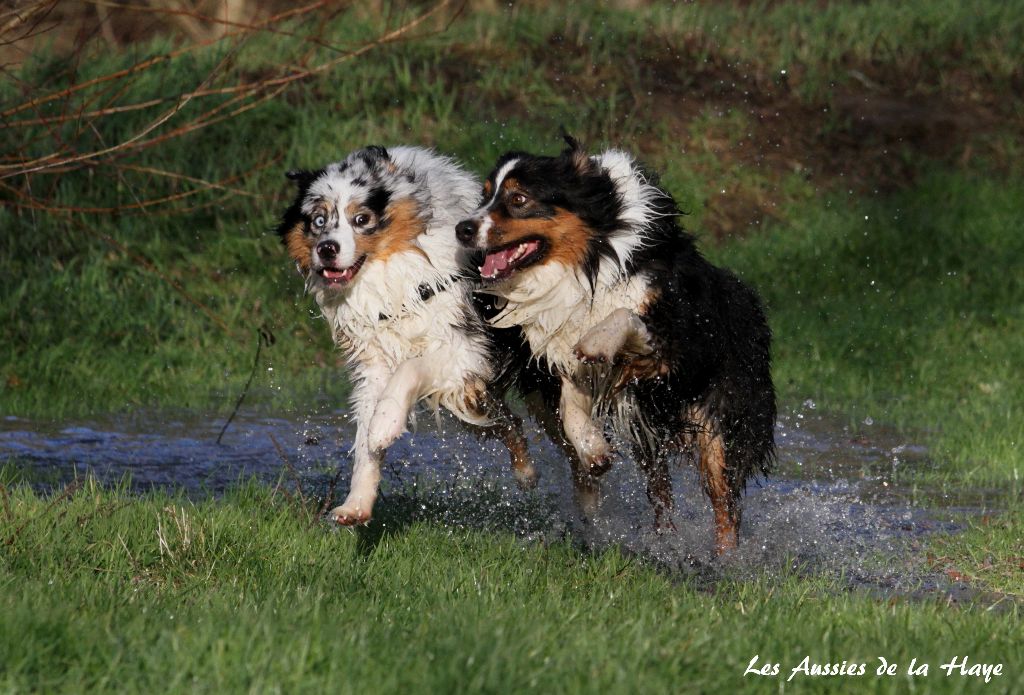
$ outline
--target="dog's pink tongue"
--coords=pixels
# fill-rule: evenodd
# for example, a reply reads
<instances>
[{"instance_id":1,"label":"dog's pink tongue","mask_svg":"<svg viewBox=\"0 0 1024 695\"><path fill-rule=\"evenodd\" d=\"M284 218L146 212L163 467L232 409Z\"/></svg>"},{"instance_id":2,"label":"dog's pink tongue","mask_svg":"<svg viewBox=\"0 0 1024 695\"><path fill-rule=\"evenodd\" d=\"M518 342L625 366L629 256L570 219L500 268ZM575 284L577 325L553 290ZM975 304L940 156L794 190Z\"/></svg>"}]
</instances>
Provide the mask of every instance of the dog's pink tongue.
<instances>
[{"instance_id":1,"label":"dog's pink tongue","mask_svg":"<svg viewBox=\"0 0 1024 695\"><path fill-rule=\"evenodd\" d=\"M486 256L481 271L482 276L488 278L496 277L499 273L507 268L509 264L508 258L513 253L514 249L510 249L503 251L496 252Z\"/></svg>"}]
</instances>

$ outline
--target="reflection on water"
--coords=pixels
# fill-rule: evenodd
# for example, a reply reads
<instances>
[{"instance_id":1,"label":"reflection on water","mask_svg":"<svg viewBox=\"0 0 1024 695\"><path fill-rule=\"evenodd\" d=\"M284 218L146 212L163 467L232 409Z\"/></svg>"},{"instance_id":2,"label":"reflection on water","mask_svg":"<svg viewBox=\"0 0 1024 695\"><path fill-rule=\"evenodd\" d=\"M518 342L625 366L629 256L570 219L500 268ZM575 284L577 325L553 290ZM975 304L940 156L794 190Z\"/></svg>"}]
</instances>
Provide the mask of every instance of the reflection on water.
<instances>
[{"instance_id":1,"label":"reflection on water","mask_svg":"<svg viewBox=\"0 0 1024 695\"><path fill-rule=\"evenodd\" d=\"M726 561L712 561L712 513L691 467L679 466L674 473L676 533L656 535L641 476L630 460L619 461L602 481L602 502L596 519L584 522L574 506L567 464L553 445L537 431L530 433L532 451L542 478L537 490L527 493L517 490L508 467L507 454L497 442L478 440L462 432L451 420L421 416L418 432L404 437L389 451L377 523L387 523L389 508L451 524L507 528L529 538L552 540L567 537L594 549L616 544L626 551L688 575L710 580L788 566L839 573L852 583L888 593L913 593L940 588L916 552L926 534L960 530L965 515L982 511L986 502L981 492L966 506L962 494L954 507L943 497L900 482L930 464L926 450L873 426L855 436L818 414L803 411L781 416L778 428L779 470L770 480L750 486L746 495L740 549ZM57 486L89 471L104 481L115 482L128 475L135 490L157 487L185 490L194 495L213 494L252 476L275 482L289 464L294 471L295 483L319 495L341 466L341 495L347 484L353 426L343 413L333 412L298 421L240 413L220 445L215 444L222 420L145 415L72 425L47 425L15 418L0 420L0 460L13 459L41 487Z\"/></svg>"}]
</instances>

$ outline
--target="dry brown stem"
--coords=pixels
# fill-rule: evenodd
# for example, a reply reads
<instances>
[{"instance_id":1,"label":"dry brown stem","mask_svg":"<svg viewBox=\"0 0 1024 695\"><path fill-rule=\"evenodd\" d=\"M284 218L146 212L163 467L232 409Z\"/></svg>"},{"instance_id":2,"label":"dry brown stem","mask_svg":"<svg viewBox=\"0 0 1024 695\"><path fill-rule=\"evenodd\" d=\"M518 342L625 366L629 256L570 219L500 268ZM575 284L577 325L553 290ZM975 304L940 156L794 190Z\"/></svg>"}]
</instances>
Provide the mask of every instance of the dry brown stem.
<instances>
[{"instance_id":1,"label":"dry brown stem","mask_svg":"<svg viewBox=\"0 0 1024 695\"><path fill-rule=\"evenodd\" d=\"M0 68L24 94L22 102L0 108L0 135L9 146L0 156L0 204L21 211L61 216L78 231L103 241L131 262L164 281L221 329L241 340L246 339L153 262L79 218L86 215L183 214L239 198L260 198L237 184L252 168L215 181L137 161L141 153L175 145L188 135L238 117L281 95L289 87L330 71L381 46L411 38L417 29L447 10L454 0L444 0L357 46L337 47L324 38L325 27L346 6L331 0L321 0L258 18L246 0L217 2L218 12L203 11L204 5L178 0L88 0L84 12L98 23L95 39L108 52L121 44L111 12L146 14L165 23L170 17L192 40L164 54L147 56L131 66L87 79L75 80L81 63L88 61L92 44L77 44L61 79L72 78L55 90L29 84L5 68ZM133 97L135 83L143 77L166 74L176 62L214 45L222 46L220 61L186 91L148 98ZM62 176L82 171L115 179L131 198L116 205L67 204L53 199ZM56 0L42 0L0 13L0 45L17 43L32 33L54 28ZM252 38L264 32L289 41L294 51L258 76L235 67ZM110 120L140 114L145 114L133 132L116 140L103 138Z\"/></svg>"},{"instance_id":2,"label":"dry brown stem","mask_svg":"<svg viewBox=\"0 0 1024 695\"><path fill-rule=\"evenodd\" d=\"M237 116L279 95L290 85L323 73L383 45L406 38L415 29L447 7L451 0L443 0L432 8L354 49L340 51L335 57L307 67L287 68L266 78L219 85L213 85L226 71L225 67L248 38L258 31L292 34L275 29L273 25L287 18L310 14L325 4L320 2L287 11L255 23L245 23L229 19L211 19L236 29L216 39L199 41L165 55L151 57L132 66L34 98L0 112L0 130L14 130L36 126L55 126L69 122L81 123L78 134L99 119L128 112L145 110L169 104L133 135L114 144L89 151L71 153L69 144L54 130L53 137L58 145L52 152L39 156L5 157L0 166L0 180L51 172L65 173L79 167L111 162L114 156L155 146ZM113 103L126 91L131 78L197 49L229 38L236 38L235 45L194 89L177 95L131 103ZM169 131L155 134L182 112L192 101L210 97L230 97ZM84 90L115 82L121 87L102 107L87 109L97 97L83 99L81 104L72 103ZM166 0L156 11L185 16L196 15L171 0ZM61 107L58 114L42 114L40 108L57 101ZM36 117L11 120L11 117L29 110L37 111ZM150 6L129 6L138 11L154 11ZM118 6L122 5L95 0L95 4Z\"/></svg>"}]
</instances>

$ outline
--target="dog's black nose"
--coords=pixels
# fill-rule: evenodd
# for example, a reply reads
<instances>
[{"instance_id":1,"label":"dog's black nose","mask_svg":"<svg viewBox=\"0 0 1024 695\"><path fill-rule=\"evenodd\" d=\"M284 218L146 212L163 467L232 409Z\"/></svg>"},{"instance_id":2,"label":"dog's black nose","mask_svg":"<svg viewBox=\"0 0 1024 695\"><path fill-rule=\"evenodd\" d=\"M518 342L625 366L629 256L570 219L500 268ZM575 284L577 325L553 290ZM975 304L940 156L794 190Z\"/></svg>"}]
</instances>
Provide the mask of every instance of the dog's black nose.
<instances>
[{"instance_id":1,"label":"dog's black nose","mask_svg":"<svg viewBox=\"0 0 1024 695\"><path fill-rule=\"evenodd\" d=\"M478 231L479 226L476 221L470 219L461 221L457 224L455 229L457 238L464 246L472 246Z\"/></svg>"},{"instance_id":2,"label":"dog's black nose","mask_svg":"<svg viewBox=\"0 0 1024 695\"><path fill-rule=\"evenodd\" d=\"M340 249L339 245L335 241L325 240L317 244L316 250L321 260L326 261L331 261L337 256Z\"/></svg>"}]
</instances>

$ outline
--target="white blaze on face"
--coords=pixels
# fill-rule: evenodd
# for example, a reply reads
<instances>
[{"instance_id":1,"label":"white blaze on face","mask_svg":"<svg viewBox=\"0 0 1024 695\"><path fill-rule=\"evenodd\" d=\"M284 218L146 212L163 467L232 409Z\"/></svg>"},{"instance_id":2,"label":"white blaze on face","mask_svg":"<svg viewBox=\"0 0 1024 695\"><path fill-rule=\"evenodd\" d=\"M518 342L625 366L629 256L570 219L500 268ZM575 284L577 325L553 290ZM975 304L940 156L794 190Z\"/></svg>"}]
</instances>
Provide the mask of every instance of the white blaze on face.
<instances>
[{"instance_id":1,"label":"white blaze on face","mask_svg":"<svg viewBox=\"0 0 1024 695\"><path fill-rule=\"evenodd\" d=\"M495 202L500 194L503 181L519 162L519 159L513 159L503 165L496 175L494 181L494 187L492 196L477 212L474 216L479 222L476 244L478 248L488 248L488 234L492 227L493 223L488 212Z\"/></svg>"},{"instance_id":2,"label":"white blaze on face","mask_svg":"<svg viewBox=\"0 0 1024 695\"><path fill-rule=\"evenodd\" d=\"M355 234L344 211L356 195L365 195L367 190L365 186L355 186L347 173L340 176L337 165L332 165L324 174L310 185L301 210L306 214L311 216L320 207L327 208L327 223L316 237L316 244L328 240L336 242L339 246L339 251L336 257L330 264L335 267L346 268L352 265L358 260L356 252ZM324 265L314 245L314 258L322 265Z\"/></svg>"}]
</instances>

